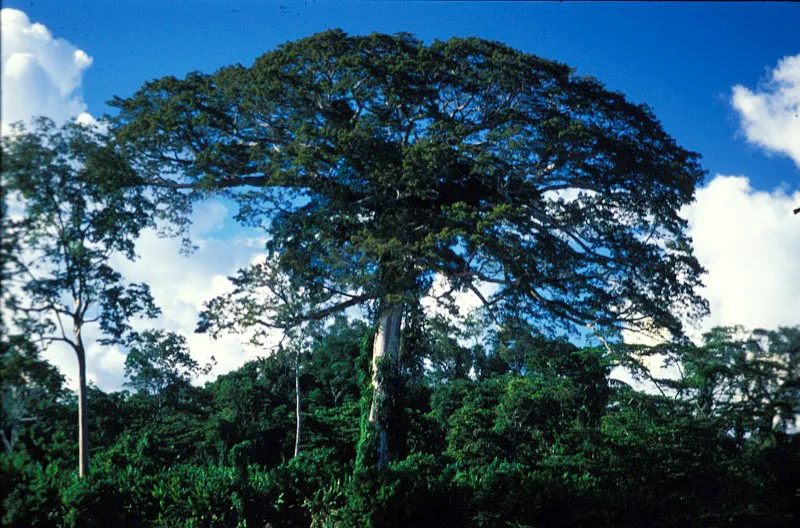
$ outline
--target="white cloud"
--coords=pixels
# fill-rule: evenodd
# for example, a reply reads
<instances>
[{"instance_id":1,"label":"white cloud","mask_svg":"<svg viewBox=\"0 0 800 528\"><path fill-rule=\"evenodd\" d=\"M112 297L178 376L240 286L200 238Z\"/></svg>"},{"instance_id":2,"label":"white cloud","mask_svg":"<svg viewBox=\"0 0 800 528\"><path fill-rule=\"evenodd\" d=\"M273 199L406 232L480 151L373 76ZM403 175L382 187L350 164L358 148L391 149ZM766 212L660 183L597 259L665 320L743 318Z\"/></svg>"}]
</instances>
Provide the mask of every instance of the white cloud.
<instances>
[{"instance_id":1,"label":"white cloud","mask_svg":"<svg viewBox=\"0 0 800 528\"><path fill-rule=\"evenodd\" d=\"M791 213L800 201L800 190L791 195L780 189L768 192L754 190L746 177L718 176L697 192L697 201L682 212L690 225L688 234L693 238L696 257L709 270L704 280L706 286L701 292L710 302L710 316L703 327L738 324L750 328L774 328L781 325L800 325L800 218Z\"/></svg>"},{"instance_id":2,"label":"white cloud","mask_svg":"<svg viewBox=\"0 0 800 528\"><path fill-rule=\"evenodd\" d=\"M25 12L5 7L0 13L2 21L1 33L2 43L2 132L7 133L8 124L20 120L28 121L32 116L45 115L60 123L79 115L84 122L90 120L85 102L80 94L80 88L84 71L92 64L92 58L85 52L62 38L55 38L44 25L31 22Z\"/></svg>"},{"instance_id":3,"label":"white cloud","mask_svg":"<svg viewBox=\"0 0 800 528\"><path fill-rule=\"evenodd\" d=\"M770 192L753 190L747 177L718 175L705 186L698 189L695 202L683 208L681 214L689 223L687 234L692 238L695 255L708 272L703 277L704 286L698 292L710 302L710 313L697 328L686 328L696 342L704 332L715 326L742 325L748 328L773 328L800 324L800 218L791 212L800 202L800 189L791 194L781 187ZM667 336L647 336L624 331L625 342L651 345L664 341Z\"/></svg>"},{"instance_id":4,"label":"white cloud","mask_svg":"<svg viewBox=\"0 0 800 528\"><path fill-rule=\"evenodd\" d=\"M739 113L742 128L748 141L759 145L767 150L788 155L800 168L800 54L782 58L771 72L767 81L755 91L738 84L732 88L732 104Z\"/></svg>"},{"instance_id":5,"label":"white cloud","mask_svg":"<svg viewBox=\"0 0 800 528\"><path fill-rule=\"evenodd\" d=\"M451 291L451 286L445 276L437 274L426 296L421 299L421 304L427 317L440 316L455 328L462 330L466 329L464 324L467 318L483 306L483 302L473 290L457 291ZM483 298L487 300L499 291L499 285L477 280L475 287ZM449 291L452 301L452 305L458 313L452 315L448 309L449 302L445 296ZM458 340L463 347L472 344L460 336Z\"/></svg>"},{"instance_id":6,"label":"white cloud","mask_svg":"<svg viewBox=\"0 0 800 528\"><path fill-rule=\"evenodd\" d=\"M588 189L568 188L567 189L551 190L546 191L541 195L549 201L555 202L562 201L566 203L571 203L579 199L585 200L590 199L599 194L596 191Z\"/></svg>"},{"instance_id":7,"label":"white cloud","mask_svg":"<svg viewBox=\"0 0 800 528\"><path fill-rule=\"evenodd\" d=\"M96 343L87 350L88 361L98 364L101 369L108 372L123 372L127 355L117 346L107 347Z\"/></svg>"},{"instance_id":8,"label":"white cloud","mask_svg":"<svg viewBox=\"0 0 800 528\"><path fill-rule=\"evenodd\" d=\"M229 210L221 202L206 202L197 207L193 215L192 236L198 249L188 257L180 255L181 241L173 238L161 238L152 230L143 233L135 245L140 258L132 263L120 257L111 262L129 281L147 283L162 314L157 320L135 322L136 329L156 328L179 332L186 337L192 357L201 364L208 363L213 355L216 360L216 367L209 377L198 381L204 381L239 367L249 360L266 354L265 350L258 350L247 344L245 336L229 335L213 341L208 335L194 333L203 303L232 288L228 277L247 264L264 250L265 237L257 235L254 230L247 231L240 229L238 234L224 238L215 238L210 235L225 226ZM101 378L106 388L119 388L123 382L122 369L103 370ZM90 364L89 369L101 370L104 366L100 364Z\"/></svg>"}]
</instances>

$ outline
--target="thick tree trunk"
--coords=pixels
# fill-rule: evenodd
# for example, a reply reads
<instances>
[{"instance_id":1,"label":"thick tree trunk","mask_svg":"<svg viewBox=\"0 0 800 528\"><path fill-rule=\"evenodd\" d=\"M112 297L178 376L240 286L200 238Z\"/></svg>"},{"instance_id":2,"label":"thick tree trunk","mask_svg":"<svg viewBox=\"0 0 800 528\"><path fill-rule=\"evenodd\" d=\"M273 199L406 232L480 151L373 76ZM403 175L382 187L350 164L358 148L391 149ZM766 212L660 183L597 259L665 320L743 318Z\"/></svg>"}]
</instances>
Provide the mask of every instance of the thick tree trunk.
<instances>
[{"instance_id":1,"label":"thick tree trunk","mask_svg":"<svg viewBox=\"0 0 800 528\"><path fill-rule=\"evenodd\" d=\"M373 398L369 418L370 425L374 430L377 442L378 466L383 467L396 456L397 446L392 445L389 426L386 422L387 402L391 396L388 388L379 375L379 371L382 361L386 359L396 363L399 353L401 323L403 308L402 304L394 303L383 307L373 345L372 375Z\"/></svg>"},{"instance_id":2,"label":"thick tree trunk","mask_svg":"<svg viewBox=\"0 0 800 528\"><path fill-rule=\"evenodd\" d=\"M80 340L76 350L78 358L79 371L78 406L79 436L79 477L82 478L89 473L89 447L88 424L87 393L86 366L85 351Z\"/></svg>"},{"instance_id":3,"label":"thick tree trunk","mask_svg":"<svg viewBox=\"0 0 800 528\"><path fill-rule=\"evenodd\" d=\"M302 415L301 412L301 399L300 384L299 369L300 365L299 356L300 353L298 349L295 356L295 380L296 402L296 431L294 451L294 457L298 456L300 447Z\"/></svg>"}]
</instances>

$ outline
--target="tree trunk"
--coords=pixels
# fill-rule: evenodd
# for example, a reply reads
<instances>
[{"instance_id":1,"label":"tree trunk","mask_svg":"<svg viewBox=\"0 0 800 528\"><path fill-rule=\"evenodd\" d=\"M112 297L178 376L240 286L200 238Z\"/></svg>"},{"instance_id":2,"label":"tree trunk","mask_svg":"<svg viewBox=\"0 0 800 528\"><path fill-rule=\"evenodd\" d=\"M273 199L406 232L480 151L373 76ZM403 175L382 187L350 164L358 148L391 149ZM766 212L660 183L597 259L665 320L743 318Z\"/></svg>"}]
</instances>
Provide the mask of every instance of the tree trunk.
<instances>
[{"instance_id":1,"label":"tree trunk","mask_svg":"<svg viewBox=\"0 0 800 528\"><path fill-rule=\"evenodd\" d=\"M88 424L87 394L86 366L85 351L80 340L76 349L79 366L78 410L79 426L79 477L82 478L89 472L89 447Z\"/></svg>"},{"instance_id":2,"label":"tree trunk","mask_svg":"<svg viewBox=\"0 0 800 528\"><path fill-rule=\"evenodd\" d=\"M392 395L388 393L390 389L382 380L379 371L382 361L386 359L396 363L399 354L400 334L403 308L402 304L394 303L382 308L378 327L373 345L372 376L373 398L369 416L370 426L374 429L377 441L378 466L383 467L396 456L397 446L393 445L387 420L388 407L386 403Z\"/></svg>"},{"instance_id":3,"label":"tree trunk","mask_svg":"<svg viewBox=\"0 0 800 528\"><path fill-rule=\"evenodd\" d=\"M301 412L301 403L300 380L299 374L300 360L300 352L298 348L295 353L295 380L296 402L296 431L294 451L294 457L297 457L300 449L302 413Z\"/></svg>"}]
</instances>

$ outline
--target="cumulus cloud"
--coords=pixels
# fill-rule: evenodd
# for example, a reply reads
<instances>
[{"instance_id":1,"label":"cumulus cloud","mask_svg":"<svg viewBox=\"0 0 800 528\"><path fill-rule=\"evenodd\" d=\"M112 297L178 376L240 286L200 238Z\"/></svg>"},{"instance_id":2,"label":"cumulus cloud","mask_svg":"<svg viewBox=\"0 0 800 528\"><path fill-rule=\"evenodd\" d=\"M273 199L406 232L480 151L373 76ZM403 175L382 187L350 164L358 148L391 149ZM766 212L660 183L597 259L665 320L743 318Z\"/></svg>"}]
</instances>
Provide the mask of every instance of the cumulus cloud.
<instances>
[{"instance_id":1,"label":"cumulus cloud","mask_svg":"<svg viewBox=\"0 0 800 528\"><path fill-rule=\"evenodd\" d=\"M742 85L737 85L732 88L731 103L740 115L740 123L747 140L771 151L788 155L800 168L800 54L782 58L770 73L765 83L754 91Z\"/></svg>"},{"instance_id":2,"label":"cumulus cloud","mask_svg":"<svg viewBox=\"0 0 800 528\"><path fill-rule=\"evenodd\" d=\"M59 123L78 116L82 122L91 122L91 117L86 112L87 108L80 93L80 88L84 72L92 63L92 58L85 52L62 38L57 38L41 23L32 23L24 12L8 8L0 10L2 43L2 132L7 133L9 124L19 120L28 121L32 116L46 115Z\"/></svg>"},{"instance_id":3,"label":"cumulus cloud","mask_svg":"<svg viewBox=\"0 0 800 528\"><path fill-rule=\"evenodd\" d=\"M421 301L422 306L430 316L434 316L438 315L446 318L450 320L454 323L459 319L465 318L472 312L482 306L482 301L473 291L451 291L451 286L445 277L441 274L437 274L427 295ZM450 314L447 310L444 305L436 300L449 292L452 297L453 304L458 312L457 318ZM488 298L497 291L497 286L489 283L479 282L477 288L484 297Z\"/></svg>"},{"instance_id":4,"label":"cumulus cloud","mask_svg":"<svg viewBox=\"0 0 800 528\"><path fill-rule=\"evenodd\" d=\"M461 332L467 329L465 323L468 317L474 314L484 305L478 294L471 290L454 291L445 276L437 274L426 296L421 299L421 305L427 317L439 317L447 321L449 325ZM499 285L481 281L477 281L475 287L484 299L490 299L499 289ZM456 338L462 346L469 346L473 343L463 334ZM455 309L455 314L450 310Z\"/></svg>"},{"instance_id":5,"label":"cumulus cloud","mask_svg":"<svg viewBox=\"0 0 800 528\"><path fill-rule=\"evenodd\" d=\"M213 341L208 335L193 333L204 302L231 289L231 284L227 277L246 265L264 250L265 238L256 231L239 229L236 234L229 235L219 230L224 228L229 217L227 207L219 202L208 202L198 206L193 216L193 241L199 248L189 256L180 256L181 242L173 238L160 238L155 231L146 231L137 242L136 249L141 258L133 262L120 258L112 263L129 281L148 283L156 303L162 310L162 314L157 321L143 321L136 324L138 328L157 328L179 332L186 337L193 358L202 364L208 363L213 355L217 364L210 377L238 368L250 359L267 354L246 344L246 336L229 335ZM107 371L105 378L109 385L120 384L122 380L121 370Z\"/></svg>"},{"instance_id":6,"label":"cumulus cloud","mask_svg":"<svg viewBox=\"0 0 800 528\"><path fill-rule=\"evenodd\" d=\"M800 200L800 190L791 195L781 189L766 192L753 189L746 177L725 176L719 175L697 193L697 201L682 212L689 222L689 235L693 238L696 256L708 271L702 293L709 301L711 313L704 327L738 324L751 328L758 327L768 328L800 324L800 219L792 214L792 210Z\"/></svg>"}]
</instances>

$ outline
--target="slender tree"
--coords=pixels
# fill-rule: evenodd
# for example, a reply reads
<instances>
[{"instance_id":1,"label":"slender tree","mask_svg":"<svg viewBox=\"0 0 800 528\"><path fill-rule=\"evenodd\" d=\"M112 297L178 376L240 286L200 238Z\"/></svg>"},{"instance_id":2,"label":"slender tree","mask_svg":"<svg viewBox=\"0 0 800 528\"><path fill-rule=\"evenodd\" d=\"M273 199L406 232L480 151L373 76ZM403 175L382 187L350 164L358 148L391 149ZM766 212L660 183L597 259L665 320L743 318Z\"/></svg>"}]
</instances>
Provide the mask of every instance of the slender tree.
<instances>
[{"instance_id":1,"label":"slender tree","mask_svg":"<svg viewBox=\"0 0 800 528\"><path fill-rule=\"evenodd\" d=\"M357 305L371 309L376 325L372 348L373 405L369 415L379 464L385 464L394 452L387 380L395 374L403 320L439 275L456 291L472 291L494 314L515 313L547 331L571 331L587 324L606 331L667 329L676 335L682 332L682 317L702 314L707 306L695 293L703 270L694 257L678 210L693 199L695 187L704 175L696 155L677 146L646 106L633 104L592 79L578 76L569 67L473 37L424 44L408 34L353 36L334 30L286 44L256 60L252 67L232 66L210 75L193 72L183 79L167 77L148 82L129 99L115 99L117 140L138 154L141 182L154 188L181 189L201 197L212 191L238 199L240 221L269 229L269 266L254 266L240 273L234 303L245 300L235 314L254 325L282 328L319 320ZM247 292L264 286L273 270L303 287L299 295L260 302ZM212 302L204 326L230 325L231 312L220 313ZM484 296L478 288L483 282L496 286L492 296ZM303 310L282 310L285 302Z\"/></svg>"},{"instance_id":2,"label":"slender tree","mask_svg":"<svg viewBox=\"0 0 800 528\"><path fill-rule=\"evenodd\" d=\"M300 349L298 346L294 351L294 371L295 393L295 412L296 424L295 433L294 456L297 457L300 451L302 424L302 405L300 383Z\"/></svg>"},{"instance_id":3,"label":"slender tree","mask_svg":"<svg viewBox=\"0 0 800 528\"><path fill-rule=\"evenodd\" d=\"M279 328L283 330L276 348L281 349L286 340L289 344L288 349L294 357L295 433L294 456L299 453L301 441L302 417L302 396L300 380L301 357L310 345L309 339L320 332L319 318L311 320L304 317L313 307L313 299L291 274L283 273L275 266L265 262L240 271L239 276L231 278L235 288L232 294L216 298L207 303L207 309L201 313L197 332L210 332L215 339L225 332L248 335L250 344L265 348L271 340L279 335L275 330ZM290 325L277 325L260 316L270 310L281 320L293 321Z\"/></svg>"},{"instance_id":4,"label":"slender tree","mask_svg":"<svg viewBox=\"0 0 800 528\"><path fill-rule=\"evenodd\" d=\"M7 195L14 198L17 216L15 251L5 257L3 305L12 315L12 326L20 335L35 336L41 348L63 342L75 352L78 362L79 475L85 477L89 466L85 329L96 322L105 344L121 340L130 328L128 321L135 313L153 317L158 313L145 284L126 284L121 275L109 265L113 253L134 259L134 240L142 228L152 224L154 209L142 189L129 186L136 177L126 160L107 145L95 130L72 124L58 128L49 120L39 119L31 132L18 125L13 135L3 138L2 186Z\"/></svg>"}]
</instances>

